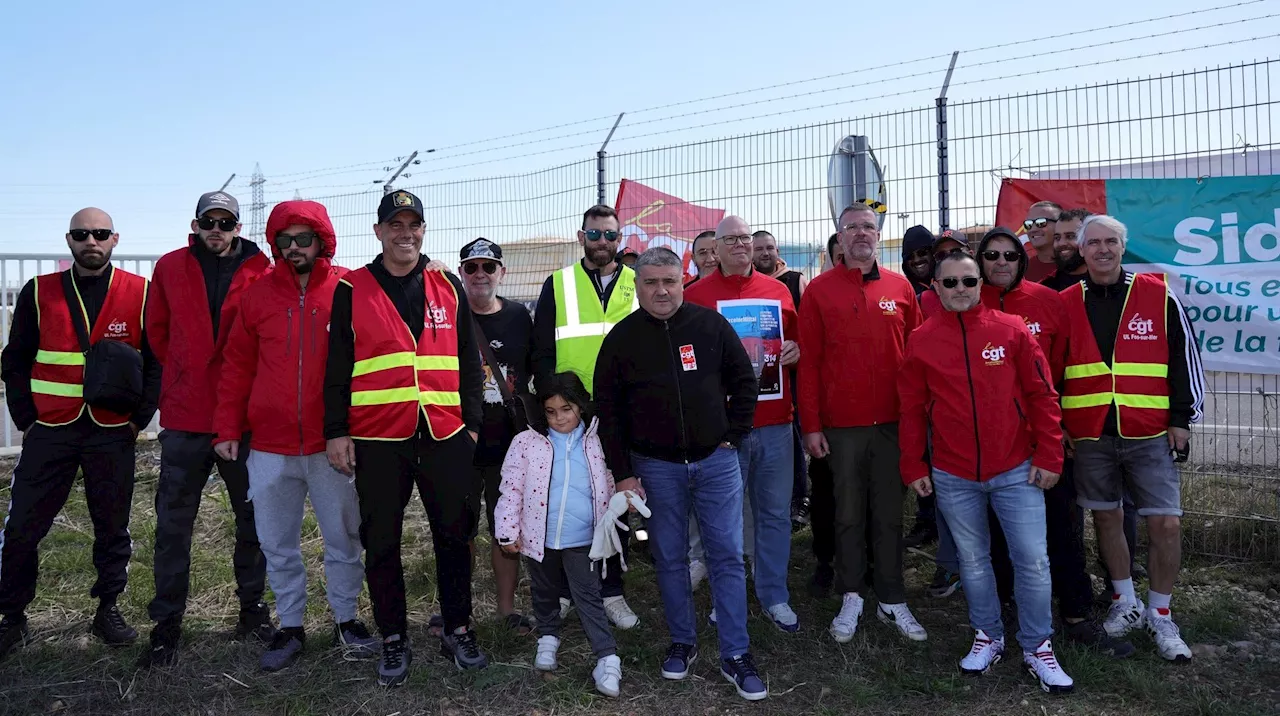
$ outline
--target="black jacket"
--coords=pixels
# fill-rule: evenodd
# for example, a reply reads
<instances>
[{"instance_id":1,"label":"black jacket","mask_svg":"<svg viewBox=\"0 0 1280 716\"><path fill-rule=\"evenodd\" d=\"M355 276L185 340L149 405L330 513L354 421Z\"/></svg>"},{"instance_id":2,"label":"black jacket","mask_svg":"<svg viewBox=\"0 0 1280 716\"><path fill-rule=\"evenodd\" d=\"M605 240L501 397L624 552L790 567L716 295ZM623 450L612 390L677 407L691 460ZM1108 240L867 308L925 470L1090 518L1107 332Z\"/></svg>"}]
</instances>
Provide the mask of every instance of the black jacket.
<instances>
[{"instance_id":1,"label":"black jacket","mask_svg":"<svg viewBox=\"0 0 1280 716\"><path fill-rule=\"evenodd\" d=\"M923 226L917 225L907 230L903 237L901 260L902 273L905 275L915 291L917 298L927 289L931 287L931 276L922 281L916 278L906 264L909 256L918 250L924 248L931 248L936 239L933 234Z\"/></svg>"},{"instance_id":2,"label":"black jacket","mask_svg":"<svg viewBox=\"0 0 1280 716\"><path fill-rule=\"evenodd\" d=\"M219 334L219 326L223 304L228 294L236 272L242 263L261 251L257 244L238 237L232 240L236 246L235 251L230 255L224 257L211 253L199 239L192 241L189 249L197 260L203 274L212 322L213 334L216 338Z\"/></svg>"},{"instance_id":3,"label":"black jacket","mask_svg":"<svg viewBox=\"0 0 1280 716\"><path fill-rule=\"evenodd\" d=\"M1168 377L1170 393L1170 423L1172 427L1187 428L1202 417L1204 378L1199 350L1193 336L1190 321L1170 289L1166 304L1166 321L1169 352L1168 363ZM1110 366L1113 356L1115 341L1129 285L1133 277L1133 272L1124 271L1121 281L1108 286L1097 284L1086 277L1086 310L1098 348L1104 361ZM1118 436L1114 403L1110 408L1103 430L1103 435Z\"/></svg>"},{"instance_id":4,"label":"black jacket","mask_svg":"<svg viewBox=\"0 0 1280 716\"><path fill-rule=\"evenodd\" d=\"M755 372L736 332L721 315L712 310L685 302L668 321L657 320L641 308L617 324L604 339L594 373L595 401L606 461L617 480L633 476L629 451L669 462L693 462L708 457L725 440L738 446L752 428L758 390Z\"/></svg>"},{"instance_id":5,"label":"black jacket","mask_svg":"<svg viewBox=\"0 0 1280 716\"><path fill-rule=\"evenodd\" d=\"M349 436L348 416L351 403L351 376L354 363L355 339L352 323L352 293L349 284L339 282L335 288L330 318L328 359L326 366L324 395L325 415L325 439ZM478 345L475 339L470 307L464 287L453 274L445 274L456 290L458 297L458 351L462 416L467 429L478 433L482 422L482 393L483 377ZM382 265L382 256L378 255L368 266L414 336L419 336L425 325L422 274L428 261L427 256L421 256L415 269L403 277L392 276ZM420 425L426 420L420 413Z\"/></svg>"},{"instance_id":6,"label":"black jacket","mask_svg":"<svg viewBox=\"0 0 1280 716\"><path fill-rule=\"evenodd\" d=\"M5 386L6 399L14 426L25 432L37 419L37 411L31 391L31 375L39 345L39 320L35 297L35 278L24 284L16 302L9 339L0 358L0 374ZM143 402L129 419L141 430L148 426L157 410L161 378L161 366L152 352L144 331L142 336L143 380L144 393ZM84 303L89 327L95 323L104 304L113 268L109 268L102 276L81 276L72 269L72 275Z\"/></svg>"},{"instance_id":7,"label":"black jacket","mask_svg":"<svg viewBox=\"0 0 1280 716\"><path fill-rule=\"evenodd\" d=\"M556 372L555 323L557 310L554 294L554 274L546 279L543 285L535 308L532 341L532 362L535 380L544 380ZM623 268L620 263L615 270L614 277L607 288L602 289L599 270L591 268L581 259L582 264L596 291L602 306L606 305L618 283L618 277Z\"/></svg>"}]
</instances>

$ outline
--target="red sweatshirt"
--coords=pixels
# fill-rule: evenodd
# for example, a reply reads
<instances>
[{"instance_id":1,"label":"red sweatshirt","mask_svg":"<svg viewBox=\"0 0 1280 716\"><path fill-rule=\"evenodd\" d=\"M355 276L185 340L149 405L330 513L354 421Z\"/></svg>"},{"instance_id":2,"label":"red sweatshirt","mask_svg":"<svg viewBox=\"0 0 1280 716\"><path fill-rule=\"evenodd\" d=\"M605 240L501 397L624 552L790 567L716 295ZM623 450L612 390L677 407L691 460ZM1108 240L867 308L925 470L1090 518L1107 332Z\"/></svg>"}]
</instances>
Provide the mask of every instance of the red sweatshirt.
<instances>
[{"instance_id":1,"label":"red sweatshirt","mask_svg":"<svg viewBox=\"0 0 1280 716\"><path fill-rule=\"evenodd\" d=\"M719 301L746 299L766 299L779 301L782 309L782 339L798 341L798 316L788 287L779 280L760 273L753 269L748 276L727 276L718 270L710 274L705 278L686 288L684 296L689 303L720 311ZM779 399L765 399L764 392L756 405L753 428L758 428L791 423L793 417L791 390L789 384L792 367L783 367L778 374L781 392ZM782 345L780 341L776 346L770 346L769 350L775 355L780 355ZM749 354L754 354L753 347L744 342ZM757 368L757 378L761 377L760 368ZM770 387L762 385L762 390Z\"/></svg>"},{"instance_id":2,"label":"red sweatshirt","mask_svg":"<svg viewBox=\"0 0 1280 716\"><path fill-rule=\"evenodd\" d=\"M899 425L900 470L907 485L931 473L924 458L930 433L933 441L931 453L934 467L956 476L981 481L1013 469L1030 457L1033 465L1060 474L1063 460L1058 396L1052 384L1047 360L1020 318L979 305L963 314L947 311L929 318L909 339L898 382L902 418Z\"/></svg>"},{"instance_id":3,"label":"red sweatshirt","mask_svg":"<svg viewBox=\"0 0 1280 716\"><path fill-rule=\"evenodd\" d=\"M1051 366L1051 375L1055 386L1060 384L1065 366L1068 330L1064 308L1059 293L1042 285L1021 280L1013 285L1012 289L1006 292L992 284L984 284L981 291L981 301L986 307L1013 315L1021 319L1036 340Z\"/></svg>"},{"instance_id":4,"label":"red sweatshirt","mask_svg":"<svg viewBox=\"0 0 1280 716\"><path fill-rule=\"evenodd\" d=\"M799 406L802 430L807 434L833 427L862 427L899 421L897 379L908 335L921 324L915 292L904 275L875 266L865 275L860 271L839 265L813 279L804 294L800 314Z\"/></svg>"}]
</instances>

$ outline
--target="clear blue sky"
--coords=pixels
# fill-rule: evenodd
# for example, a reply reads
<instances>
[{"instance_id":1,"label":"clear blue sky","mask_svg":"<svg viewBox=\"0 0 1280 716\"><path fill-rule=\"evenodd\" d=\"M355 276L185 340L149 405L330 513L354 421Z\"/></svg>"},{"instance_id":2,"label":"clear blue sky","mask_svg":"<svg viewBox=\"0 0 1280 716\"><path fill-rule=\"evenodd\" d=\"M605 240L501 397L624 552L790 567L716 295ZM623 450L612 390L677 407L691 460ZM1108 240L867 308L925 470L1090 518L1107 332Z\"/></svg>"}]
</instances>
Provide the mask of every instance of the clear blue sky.
<instances>
[{"instance_id":1,"label":"clear blue sky","mask_svg":"<svg viewBox=\"0 0 1280 716\"><path fill-rule=\"evenodd\" d=\"M80 207L95 204L113 215L122 238L118 253L158 253L182 244L197 196L238 173L233 189L247 208L250 194L244 183L258 161L268 177L268 200L288 198L296 188L311 196L364 188L383 175L379 161L396 155L653 106L1004 42L1008 48L962 56L956 81L1135 55L1280 32L1277 18L1038 59L1043 51L1280 13L1277 0L1099 33L1085 32L1090 24L1104 25L1229 4L1229 0L1084 0L1036 9L1026 1L890 3L871 9L825 0L785 6L776 2L473 3L227 2L10 3L4 12L5 38L0 50L0 252L62 252L67 219ZM952 89L957 100L1265 58L1280 46L1275 39ZM618 150L929 104L932 94L924 94L623 143ZM741 110L749 114L940 84L945 59L879 73L936 70L936 75ZM499 174L592 157L593 149L488 164L473 171ZM720 101L720 105L869 79L846 78ZM379 162L362 171L327 177L280 177L335 166ZM608 125L606 120L550 133L592 130L594 134L558 144L599 143ZM1019 56L1017 63L963 70L964 63ZM675 113L718 103L666 110Z\"/></svg>"}]
</instances>

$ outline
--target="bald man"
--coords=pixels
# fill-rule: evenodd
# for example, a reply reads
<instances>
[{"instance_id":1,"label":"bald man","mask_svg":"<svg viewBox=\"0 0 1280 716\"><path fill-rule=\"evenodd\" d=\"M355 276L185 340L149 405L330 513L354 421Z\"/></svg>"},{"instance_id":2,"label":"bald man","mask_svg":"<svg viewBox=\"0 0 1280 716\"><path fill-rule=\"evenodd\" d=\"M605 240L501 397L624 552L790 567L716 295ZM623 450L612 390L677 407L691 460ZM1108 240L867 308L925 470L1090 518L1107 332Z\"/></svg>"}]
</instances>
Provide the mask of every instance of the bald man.
<instances>
[{"instance_id":1,"label":"bald man","mask_svg":"<svg viewBox=\"0 0 1280 716\"><path fill-rule=\"evenodd\" d=\"M85 208L72 217L66 239L75 263L67 271L37 276L23 287L16 303L9 340L0 357L0 372L13 422L23 434L21 457L14 471L10 505L0 549L0 659L29 639L25 610L35 596L38 573L38 546L67 500L78 470L83 471L85 496L94 529L93 562L99 576L90 593L100 601L90 631L109 645L131 644L137 637L115 604L124 588L131 547L128 525L133 490L136 436L152 421L158 402L160 369L146 341L142 315L149 283L144 278L113 267L109 259L119 239L110 216L96 208Z\"/></svg>"},{"instance_id":2,"label":"bald man","mask_svg":"<svg viewBox=\"0 0 1280 716\"><path fill-rule=\"evenodd\" d=\"M719 267L685 290L685 301L718 311L735 328L751 359L759 391L751 430L736 448L753 529L752 540L754 586L759 603L779 629L790 634L799 630L798 618L790 606L787 578L790 551L794 440L791 376L801 352L794 338L798 330L798 317L791 293L785 284L753 267L753 237L750 226L741 217L727 216L717 226L716 239Z\"/></svg>"}]
</instances>

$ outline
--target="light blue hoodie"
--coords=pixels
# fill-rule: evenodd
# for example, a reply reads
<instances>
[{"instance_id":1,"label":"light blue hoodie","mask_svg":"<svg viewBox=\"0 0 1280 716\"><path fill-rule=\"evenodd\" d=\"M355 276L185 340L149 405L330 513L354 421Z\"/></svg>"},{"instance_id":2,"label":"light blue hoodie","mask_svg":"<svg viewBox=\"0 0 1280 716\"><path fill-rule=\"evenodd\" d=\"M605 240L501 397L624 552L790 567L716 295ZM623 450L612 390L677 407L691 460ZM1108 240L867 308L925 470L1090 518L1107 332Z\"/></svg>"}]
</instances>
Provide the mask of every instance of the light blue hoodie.
<instances>
[{"instance_id":1,"label":"light blue hoodie","mask_svg":"<svg viewBox=\"0 0 1280 716\"><path fill-rule=\"evenodd\" d=\"M554 458L548 491L546 549L566 549L591 545L594 537L594 519L593 496L584 443L585 426L581 422L570 434L562 434L553 429L548 429L548 437L552 445Z\"/></svg>"}]
</instances>

